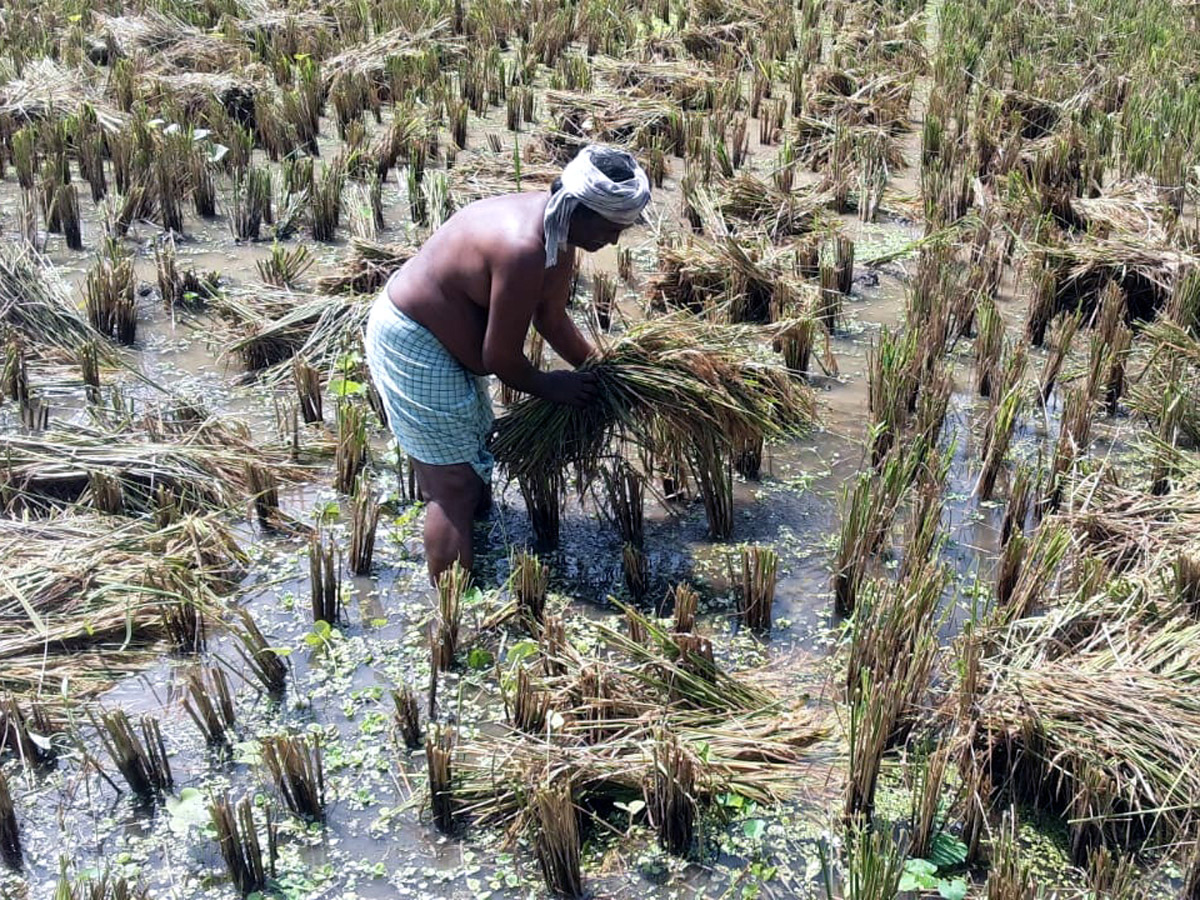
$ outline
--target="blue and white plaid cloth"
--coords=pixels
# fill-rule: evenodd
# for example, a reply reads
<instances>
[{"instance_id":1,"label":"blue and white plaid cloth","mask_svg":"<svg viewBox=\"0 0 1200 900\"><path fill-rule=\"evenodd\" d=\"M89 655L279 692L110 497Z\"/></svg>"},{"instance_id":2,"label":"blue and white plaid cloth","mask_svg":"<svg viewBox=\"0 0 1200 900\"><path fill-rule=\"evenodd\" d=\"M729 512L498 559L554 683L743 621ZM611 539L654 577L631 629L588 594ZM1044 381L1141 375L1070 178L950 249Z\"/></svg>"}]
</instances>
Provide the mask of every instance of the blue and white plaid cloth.
<instances>
[{"instance_id":1,"label":"blue and white plaid cloth","mask_svg":"<svg viewBox=\"0 0 1200 900\"><path fill-rule=\"evenodd\" d=\"M494 419L486 376L476 376L451 355L433 333L398 310L387 295L386 287L372 308L365 334L365 352L371 375L387 409L389 425L401 449L413 459L431 465L470 464L486 484L490 483L494 461L486 445Z\"/></svg>"}]
</instances>

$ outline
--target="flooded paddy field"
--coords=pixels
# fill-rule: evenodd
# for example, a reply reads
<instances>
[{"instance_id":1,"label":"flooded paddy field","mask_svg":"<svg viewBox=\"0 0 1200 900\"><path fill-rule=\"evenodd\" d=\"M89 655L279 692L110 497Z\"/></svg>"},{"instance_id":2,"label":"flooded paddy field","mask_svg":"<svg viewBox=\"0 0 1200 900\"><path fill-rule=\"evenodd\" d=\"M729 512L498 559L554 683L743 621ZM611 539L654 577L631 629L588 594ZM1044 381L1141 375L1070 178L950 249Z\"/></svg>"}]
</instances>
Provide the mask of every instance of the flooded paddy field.
<instances>
[{"instance_id":1,"label":"flooded paddy field","mask_svg":"<svg viewBox=\"0 0 1200 900\"><path fill-rule=\"evenodd\" d=\"M1193 15L1173 3L854 2L298 3L55 0L0 9L0 897L11 898L790 897L1199 897L1200 549L1197 545L1200 334ZM447 217L479 197L546 189L580 147L594 139L630 149L654 181L650 220L598 254L580 254L569 312L605 353L655 338L735 348L748 394L781 416L759 435L688 430L610 434L597 458L496 473L494 507L476 523L472 576L429 584L421 538L425 507L384 420L361 346L366 315L384 282ZM500 427L529 405L492 378ZM531 359L564 365L530 336Z\"/></svg>"}]
</instances>

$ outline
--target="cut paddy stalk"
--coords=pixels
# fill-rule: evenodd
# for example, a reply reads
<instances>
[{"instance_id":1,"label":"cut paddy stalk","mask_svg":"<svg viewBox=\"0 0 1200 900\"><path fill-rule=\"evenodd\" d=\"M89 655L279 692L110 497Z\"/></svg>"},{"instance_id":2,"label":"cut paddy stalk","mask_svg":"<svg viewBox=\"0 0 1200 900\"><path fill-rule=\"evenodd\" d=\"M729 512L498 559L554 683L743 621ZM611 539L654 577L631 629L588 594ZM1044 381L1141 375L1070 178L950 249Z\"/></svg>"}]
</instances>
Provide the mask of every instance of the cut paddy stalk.
<instances>
[{"instance_id":1,"label":"cut paddy stalk","mask_svg":"<svg viewBox=\"0 0 1200 900\"><path fill-rule=\"evenodd\" d=\"M624 582L627 590L632 599L639 603L643 601L648 593L650 576L649 567L649 558L645 552L631 543L625 543L622 552L622 570Z\"/></svg>"},{"instance_id":2,"label":"cut paddy stalk","mask_svg":"<svg viewBox=\"0 0 1200 900\"><path fill-rule=\"evenodd\" d=\"M16 697L10 695L0 701L0 751L7 749L14 753L24 766L36 766L51 762L58 754L50 740L55 730L44 705L37 701L30 701L28 717L21 709Z\"/></svg>"},{"instance_id":3,"label":"cut paddy stalk","mask_svg":"<svg viewBox=\"0 0 1200 900\"><path fill-rule=\"evenodd\" d=\"M536 555L521 549L514 557L512 563L512 590L515 598L518 618L530 634L536 636L540 633L544 619L550 571L548 567Z\"/></svg>"},{"instance_id":4,"label":"cut paddy stalk","mask_svg":"<svg viewBox=\"0 0 1200 900\"><path fill-rule=\"evenodd\" d=\"M305 424L323 422L323 402L320 371L308 364L301 354L297 354L292 361L293 376L299 400L300 411Z\"/></svg>"},{"instance_id":5,"label":"cut paddy stalk","mask_svg":"<svg viewBox=\"0 0 1200 900\"><path fill-rule=\"evenodd\" d=\"M209 812L226 869L235 887L243 897L266 890L269 878L276 878L276 827L270 806L265 807L265 826L268 848L265 864L251 797L244 797L233 806L227 795L213 800L209 807Z\"/></svg>"},{"instance_id":6,"label":"cut paddy stalk","mask_svg":"<svg viewBox=\"0 0 1200 900\"><path fill-rule=\"evenodd\" d=\"M608 274L601 272L593 274L591 300L593 314L602 333L609 331L612 320L612 315L616 300L616 284Z\"/></svg>"},{"instance_id":7,"label":"cut paddy stalk","mask_svg":"<svg viewBox=\"0 0 1200 900\"><path fill-rule=\"evenodd\" d=\"M352 574L358 576L369 575L372 566L376 535L381 512L381 507L370 487L361 478L351 506L351 518L349 560L349 567Z\"/></svg>"},{"instance_id":8,"label":"cut paddy stalk","mask_svg":"<svg viewBox=\"0 0 1200 900\"><path fill-rule=\"evenodd\" d=\"M236 648L253 677L267 694L274 699L281 699L286 690L287 668L282 658L276 651L273 644L266 639L255 623L248 610L238 609L235 614L240 620L240 625L230 629L237 641Z\"/></svg>"},{"instance_id":9,"label":"cut paddy stalk","mask_svg":"<svg viewBox=\"0 0 1200 900\"><path fill-rule=\"evenodd\" d=\"M78 251L83 249L83 245L78 194L77 188L73 185L60 185L56 191L54 198L55 214L62 231L68 249Z\"/></svg>"},{"instance_id":10,"label":"cut paddy stalk","mask_svg":"<svg viewBox=\"0 0 1200 900\"><path fill-rule=\"evenodd\" d=\"M992 840L991 861L985 888L987 900L1033 900L1037 895L1037 882L1025 860L1025 852L1019 840L1016 814L1014 810L1004 812L999 829Z\"/></svg>"},{"instance_id":11,"label":"cut paddy stalk","mask_svg":"<svg viewBox=\"0 0 1200 900\"><path fill-rule=\"evenodd\" d=\"M442 572L437 583L438 605L432 639L433 659L437 671L451 671L455 666L462 612L462 602L471 585L471 574L456 560L449 569Z\"/></svg>"},{"instance_id":12,"label":"cut paddy stalk","mask_svg":"<svg viewBox=\"0 0 1200 900\"><path fill-rule=\"evenodd\" d=\"M334 489L342 493L351 493L358 477L366 463L369 447L367 427L367 414L364 406L353 402L344 402L339 404L337 412L338 424L338 435L335 453L335 472Z\"/></svg>"},{"instance_id":13,"label":"cut paddy stalk","mask_svg":"<svg viewBox=\"0 0 1200 900\"><path fill-rule=\"evenodd\" d=\"M339 158L331 165L324 165L319 180L314 172L310 194L311 198L312 234L314 240L325 242L332 241L340 224L342 209L342 194L345 183L345 173L343 161Z\"/></svg>"},{"instance_id":14,"label":"cut paddy stalk","mask_svg":"<svg viewBox=\"0 0 1200 900\"><path fill-rule=\"evenodd\" d=\"M976 387L979 396L989 398L998 377L997 371L1000 365L1004 344L1004 321L992 298L982 298L977 313L978 331L975 343Z\"/></svg>"},{"instance_id":15,"label":"cut paddy stalk","mask_svg":"<svg viewBox=\"0 0 1200 900\"><path fill-rule=\"evenodd\" d=\"M534 842L535 850L547 888L554 895L574 900L584 896L581 869L581 842L578 827L578 817L569 781L563 779L560 783L541 786L534 789L532 799L533 815L536 826Z\"/></svg>"},{"instance_id":16,"label":"cut paddy stalk","mask_svg":"<svg viewBox=\"0 0 1200 900\"><path fill-rule=\"evenodd\" d=\"M1082 321L1079 315L1063 316L1052 330L1051 339L1051 349L1047 357L1039 385L1040 395L1043 403L1047 403L1052 393L1063 364L1070 350L1072 342Z\"/></svg>"},{"instance_id":17,"label":"cut paddy stalk","mask_svg":"<svg viewBox=\"0 0 1200 900\"><path fill-rule=\"evenodd\" d=\"M427 729L425 744L430 801L433 820L436 828L445 835L454 834L456 808L453 781L453 758L456 741L455 732L447 726L430 723Z\"/></svg>"},{"instance_id":18,"label":"cut paddy stalk","mask_svg":"<svg viewBox=\"0 0 1200 900\"><path fill-rule=\"evenodd\" d=\"M511 698L504 697L509 720L514 728L532 734L539 734L544 731L551 704L551 697L550 693L534 683L526 665L519 665Z\"/></svg>"},{"instance_id":19,"label":"cut paddy stalk","mask_svg":"<svg viewBox=\"0 0 1200 900\"><path fill-rule=\"evenodd\" d=\"M281 288L296 288L301 278L314 265L315 260L306 246L299 245L289 250L276 242L272 245L270 258L257 261L256 266L260 277L265 284Z\"/></svg>"},{"instance_id":20,"label":"cut paddy stalk","mask_svg":"<svg viewBox=\"0 0 1200 900\"><path fill-rule=\"evenodd\" d=\"M945 823L939 820L939 810L946 792L946 778L951 756L950 744L940 743L931 752L922 755L915 763L915 779L912 789L909 823L909 854L915 858L928 859L931 853L935 837L940 833Z\"/></svg>"},{"instance_id":21,"label":"cut paddy stalk","mask_svg":"<svg viewBox=\"0 0 1200 900\"><path fill-rule=\"evenodd\" d=\"M763 438L759 435L744 439L736 449L734 456L734 467L738 474L749 480L757 480L760 475L763 453Z\"/></svg>"},{"instance_id":22,"label":"cut paddy stalk","mask_svg":"<svg viewBox=\"0 0 1200 900\"><path fill-rule=\"evenodd\" d=\"M1043 511L1054 511L1058 509L1063 497L1066 481L1077 462L1086 451L1089 444L1092 424L1092 412L1091 401L1084 385L1070 391L1065 398L1059 433L1049 473L1049 490L1043 502Z\"/></svg>"},{"instance_id":23,"label":"cut paddy stalk","mask_svg":"<svg viewBox=\"0 0 1200 900\"><path fill-rule=\"evenodd\" d=\"M133 343L136 333L137 322L135 300L135 282L132 258L124 253L116 242L110 242L87 274L85 290L85 308L89 324L96 331L105 336L114 338L120 343L128 345Z\"/></svg>"},{"instance_id":24,"label":"cut paddy stalk","mask_svg":"<svg viewBox=\"0 0 1200 900\"><path fill-rule=\"evenodd\" d=\"M652 783L647 786L647 804L656 827L660 846L673 855L686 856L692 847L698 810L696 799L696 761L688 749L671 733L663 729L653 735L654 775Z\"/></svg>"},{"instance_id":25,"label":"cut paddy stalk","mask_svg":"<svg viewBox=\"0 0 1200 900\"><path fill-rule=\"evenodd\" d=\"M262 757L265 771L285 805L293 814L311 821L323 821L325 814L325 787L321 741L318 732L307 736L279 735L266 738L262 741Z\"/></svg>"},{"instance_id":26,"label":"cut paddy stalk","mask_svg":"<svg viewBox=\"0 0 1200 900\"><path fill-rule=\"evenodd\" d=\"M184 299L184 290L183 281L178 270L174 235L167 235L165 239L156 243L154 248L157 280L160 296L165 308L172 309L181 304Z\"/></svg>"},{"instance_id":27,"label":"cut paddy stalk","mask_svg":"<svg viewBox=\"0 0 1200 900\"><path fill-rule=\"evenodd\" d=\"M704 505L709 535L713 540L727 540L732 536L734 523L732 466L728 448L716 434L697 435L689 451L688 458L689 466Z\"/></svg>"},{"instance_id":28,"label":"cut paddy stalk","mask_svg":"<svg viewBox=\"0 0 1200 900\"><path fill-rule=\"evenodd\" d=\"M213 666L190 671L187 676L185 686L184 707L210 746L229 745L236 721L233 696L225 671L219 667Z\"/></svg>"},{"instance_id":29,"label":"cut paddy stalk","mask_svg":"<svg viewBox=\"0 0 1200 900\"><path fill-rule=\"evenodd\" d=\"M19 828L7 776L0 769L0 856L8 867L18 870L22 864L22 854Z\"/></svg>"},{"instance_id":30,"label":"cut paddy stalk","mask_svg":"<svg viewBox=\"0 0 1200 900\"><path fill-rule=\"evenodd\" d=\"M411 751L419 749L423 743L419 709L416 694L407 684L402 684L400 688L393 690L391 694L394 706L393 719L393 724L396 731L401 737L406 748Z\"/></svg>"},{"instance_id":31,"label":"cut paddy stalk","mask_svg":"<svg viewBox=\"0 0 1200 900\"><path fill-rule=\"evenodd\" d=\"M982 467L974 489L974 495L981 501L991 500L997 478L1000 472L1007 454L1016 422L1016 414L1021 402L1021 392L1018 386L1007 392L1002 398L990 405L987 433L987 441L984 447Z\"/></svg>"},{"instance_id":32,"label":"cut paddy stalk","mask_svg":"<svg viewBox=\"0 0 1200 900\"><path fill-rule=\"evenodd\" d=\"M518 486L528 512L537 548L547 550L556 548L559 542L561 497L563 492L563 478L559 469L547 469L539 472L529 472L518 475Z\"/></svg>"},{"instance_id":33,"label":"cut paddy stalk","mask_svg":"<svg viewBox=\"0 0 1200 900\"><path fill-rule=\"evenodd\" d=\"M1013 477L1002 523L1000 541L1002 547L1007 545L1011 537L1024 534L1026 521L1033 504L1036 475L1029 466L1019 464Z\"/></svg>"},{"instance_id":34,"label":"cut paddy stalk","mask_svg":"<svg viewBox=\"0 0 1200 900\"><path fill-rule=\"evenodd\" d=\"M17 335L13 334L8 337L4 347L4 365L0 375L0 390L4 395L20 404L26 404L31 397L24 343Z\"/></svg>"},{"instance_id":35,"label":"cut paddy stalk","mask_svg":"<svg viewBox=\"0 0 1200 900\"><path fill-rule=\"evenodd\" d=\"M770 630L777 577L778 555L770 548L756 545L741 548L741 579L737 596L739 614L744 625L751 630L765 632Z\"/></svg>"},{"instance_id":36,"label":"cut paddy stalk","mask_svg":"<svg viewBox=\"0 0 1200 900\"><path fill-rule=\"evenodd\" d=\"M671 591L671 595L673 611L674 629L676 633L690 633L694 630L699 599L698 593L685 583L679 583Z\"/></svg>"},{"instance_id":37,"label":"cut paddy stalk","mask_svg":"<svg viewBox=\"0 0 1200 900\"><path fill-rule=\"evenodd\" d=\"M322 621L332 625L338 622L342 611L341 592L341 557L333 540L324 541L320 532L314 532L309 542L310 586L312 619L314 623Z\"/></svg>"},{"instance_id":38,"label":"cut paddy stalk","mask_svg":"<svg viewBox=\"0 0 1200 900\"><path fill-rule=\"evenodd\" d=\"M251 495L252 503L261 528L272 528L279 520L278 481L270 467L251 462L247 464L246 482Z\"/></svg>"},{"instance_id":39,"label":"cut paddy stalk","mask_svg":"<svg viewBox=\"0 0 1200 900\"><path fill-rule=\"evenodd\" d=\"M261 227L266 218L270 203L271 191L271 178L269 170L252 166L245 173L235 177L231 197L229 218L231 230L234 238L240 241L257 241L260 237Z\"/></svg>"},{"instance_id":40,"label":"cut paddy stalk","mask_svg":"<svg viewBox=\"0 0 1200 900\"><path fill-rule=\"evenodd\" d=\"M135 795L142 801L152 800L169 791L173 785L172 775L158 720L148 715L142 717L139 727L141 738L134 730L123 710L118 709L110 712L102 713L99 722L92 715L92 723L96 727L101 743Z\"/></svg>"},{"instance_id":41,"label":"cut paddy stalk","mask_svg":"<svg viewBox=\"0 0 1200 900\"><path fill-rule=\"evenodd\" d=\"M623 542L639 548L644 547L644 503L645 483L643 477L627 462L622 461L602 471L611 517Z\"/></svg>"}]
</instances>

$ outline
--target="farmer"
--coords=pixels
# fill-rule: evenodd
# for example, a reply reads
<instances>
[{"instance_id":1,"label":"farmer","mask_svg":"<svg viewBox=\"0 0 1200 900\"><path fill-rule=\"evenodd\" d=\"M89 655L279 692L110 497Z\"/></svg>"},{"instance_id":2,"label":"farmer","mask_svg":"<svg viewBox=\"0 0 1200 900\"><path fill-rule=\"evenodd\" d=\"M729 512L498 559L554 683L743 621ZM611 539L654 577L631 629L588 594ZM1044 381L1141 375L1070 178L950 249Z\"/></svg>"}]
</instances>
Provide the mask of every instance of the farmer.
<instances>
[{"instance_id":1,"label":"farmer","mask_svg":"<svg viewBox=\"0 0 1200 900\"><path fill-rule=\"evenodd\" d=\"M597 387L590 373L567 371L540 372L523 354L530 322L567 363L577 368L595 351L566 313L576 248L592 252L616 242L623 230L640 221L650 195L648 177L629 153L593 144L584 148L556 179L549 193L516 193L477 201L456 212L390 279L372 309L366 330L366 355L374 381L383 398L393 434L412 462L427 508L423 542L432 583L457 559L468 570L472 564L472 521L490 508L492 458L486 447L493 417L486 376L493 373L515 390L579 408L595 400Z\"/></svg>"}]
</instances>

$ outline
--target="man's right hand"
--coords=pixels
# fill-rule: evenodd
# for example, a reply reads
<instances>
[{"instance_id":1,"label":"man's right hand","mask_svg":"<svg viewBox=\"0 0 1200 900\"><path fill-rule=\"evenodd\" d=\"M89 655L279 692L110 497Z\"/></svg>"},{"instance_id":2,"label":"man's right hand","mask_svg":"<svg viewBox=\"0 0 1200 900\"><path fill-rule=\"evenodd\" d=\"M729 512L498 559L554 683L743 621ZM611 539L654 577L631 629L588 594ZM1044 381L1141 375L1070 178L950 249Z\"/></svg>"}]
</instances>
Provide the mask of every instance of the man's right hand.
<instances>
[{"instance_id":1,"label":"man's right hand","mask_svg":"<svg viewBox=\"0 0 1200 900\"><path fill-rule=\"evenodd\" d=\"M597 399L599 391L598 381L594 372L564 371L545 372L538 393L545 400L578 408L586 407Z\"/></svg>"}]
</instances>

